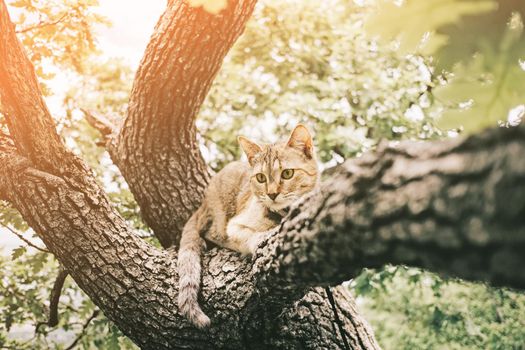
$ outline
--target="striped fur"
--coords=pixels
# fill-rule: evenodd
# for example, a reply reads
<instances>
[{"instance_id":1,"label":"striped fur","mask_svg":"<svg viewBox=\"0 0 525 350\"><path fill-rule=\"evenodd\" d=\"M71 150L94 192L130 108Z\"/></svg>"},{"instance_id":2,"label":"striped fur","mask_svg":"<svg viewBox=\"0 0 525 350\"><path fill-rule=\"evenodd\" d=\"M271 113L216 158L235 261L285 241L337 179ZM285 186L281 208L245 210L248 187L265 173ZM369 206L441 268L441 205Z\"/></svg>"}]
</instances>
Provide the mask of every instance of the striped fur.
<instances>
[{"instance_id":1,"label":"striped fur","mask_svg":"<svg viewBox=\"0 0 525 350\"><path fill-rule=\"evenodd\" d=\"M203 243L199 233L198 218L202 213L204 207L201 207L193 214L184 227L181 239L178 260L179 284L178 306L181 314L185 316L190 322L199 328L207 327L210 323L209 317L203 312L198 303L198 294L200 289L201 269L201 254Z\"/></svg>"},{"instance_id":2,"label":"striped fur","mask_svg":"<svg viewBox=\"0 0 525 350\"><path fill-rule=\"evenodd\" d=\"M198 303L201 275L201 256L203 244L201 234L208 240L220 246L248 255L253 255L262 241L278 226L283 210L305 194L313 190L318 185L318 170L310 134L304 126L300 125L295 128L287 142L261 146L240 136L239 143L248 157L249 164L242 162L232 162L215 175L210 182L201 206L190 218L183 229L178 258L179 284L178 304L180 311L191 323L200 328L210 325L210 320L202 310ZM294 169L293 178L283 179L281 175L285 169ZM263 183L256 181L256 174L263 174L267 180Z\"/></svg>"}]
</instances>

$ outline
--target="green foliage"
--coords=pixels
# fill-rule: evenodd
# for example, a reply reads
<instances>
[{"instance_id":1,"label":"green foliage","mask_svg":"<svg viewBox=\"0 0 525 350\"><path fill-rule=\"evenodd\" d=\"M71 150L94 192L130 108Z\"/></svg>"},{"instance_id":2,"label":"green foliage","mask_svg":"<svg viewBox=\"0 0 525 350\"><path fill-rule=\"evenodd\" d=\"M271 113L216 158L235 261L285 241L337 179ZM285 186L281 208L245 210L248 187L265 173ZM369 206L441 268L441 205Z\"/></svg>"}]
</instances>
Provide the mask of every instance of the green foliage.
<instances>
[{"instance_id":1,"label":"green foliage","mask_svg":"<svg viewBox=\"0 0 525 350\"><path fill-rule=\"evenodd\" d=\"M478 283L471 283L455 280L444 280L433 274L416 269L400 267L388 267L378 272L367 270L350 284L350 288L354 294L358 296L358 304L366 319L370 322L381 345L386 349L522 349L525 343L525 295L505 289L494 289Z\"/></svg>"},{"instance_id":2,"label":"green foliage","mask_svg":"<svg viewBox=\"0 0 525 350\"><path fill-rule=\"evenodd\" d=\"M477 16L466 20L462 31L482 36L485 40L475 40L473 34L461 36L456 26L447 30L451 38L464 37L463 41L453 40L437 54L446 66L452 66L452 74L448 82L435 91L437 98L448 101L458 106L466 101L469 108L452 108L444 115L440 124L444 127L457 127L459 120L466 130L474 131L484 127L494 126L498 121L507 119L507 114L511 108L524 103L525 99L525 67L521 62L525 57L525 36L523 32L523 19L525 19L525 2L521 2L521 8L512 8L501 6L497 12L482 16ZM460 59L459 55L464 55L464 59Z\"/></svg>"},{"instance_id":3,"label":"green foliage","mask_svg":"<svg viewBox=\"0 0 525 350\"><path fill-rule=\"evenodd\" d=\"M125 114L134 73L129 66L125 64L122 58L99 58L90 60L83 63L83 74L77 78L77 83L71 85L64 98L64 103L68 117L71 119L75 111L79 108L95 111L103 115L107 115L122 118Z\"/></svg>"},{"instance_id":4,"label":"green foliage","mask_svg":"<svg viewBox=\"0 0 525 350\"><path fill-rule=\"evenodd\" d=\"M96 308L86 295L68 278L64 286L59 305L59 324L53 328L46 325L49 309L49 294L55 277L57 273L57 262L48 254L39 252L24 253L25 248L16 250L18 256L16 261L12 261L0 255L0 289L2 293L0 300L0 348L11 348L19 350L60 349L70 345L78 336L83 335L78 341L83 349L138 349L119 331L100 313L83 329L86 322L94 313Z\"/></svg>"},{"instance_id":5,"label":"green foliage","mask_svg":"<svg viewBox=\"0 0 525 350\"><path fill-rule=\"evenodd\" d=\"M14 260L15 260L22 256L27 250L25 246L20 246L20 247L13 249L11 253L11 259Z\"/></svg>"},{"instance_id":6,"label":"green foliage","mask_svg":"<svg viewBox=\"0 0 525 350\"><path fill-rule=\"evenodd\" d=\"M87 57L98 52L93 31L97 24L109 25L109 21L101 15L97 14L95 10L98 5L98 0L15 0L7 2L9 6L19 9L13 19L18 37L27 49L29 57L37 69L37 74L42 78L48 78L52 76L45 69L45 63L58 67L71 69L82 74Z\"/></svg>"},{"instance_id":7,"label":"green foliage","mask_svg":"<svg viewBox=\"0 0 525 350\"><path fill-rule=\"evenodd\" d=\"M385 39L398 39L404 52L419 52L433 55L439 72L443 69L453 74L444 73L444 78L447 82L436 87L435 96L447 106L439 125L444 128L461 127L468 131L475 131L488 126L494 126L501 120L505 121L510 110L525 101L525 66L523 62L525 55L525 36L523 30L523 21L525 17L525 2L521 0L428 0L424 1L407 0L402 3L382 0L378 5L378 12L371 17L367 25L369 32L380 35Z\"/></svg>"},{"instance_id":8,"label":"green foliage","mask_svg":"<svg viewBox=\"0 0 525 350\"><path fill-rule=\"evenodd\" d=\"M210 149L212 167L218 168L241 155L235 140L237 134L242 133L262 140L275 141L275 136L284 137L296 123L303 122L313 128L316 134L315 140L322 162L332 162L358 154L374 146L379 139L432 138L441 135L433 125L434 118L440 106L429 91L437 82L431 73L426 59L421 56L402 57L392 48L378 45L365 37L362 24L368 13L369 8L359 8L344 0L325 2L310 0L295 2L266 0L258 6L243 35L229 53L200 113L198 125L203 137L203 143Z\"/></svg>"},{"instance_id":9,"label":"green foliage","mask_svg":"<svg viewBox=\"0 0 525 350\"><path fill-rule=\"evenodd\" d=\"M100 53L97 47L94 29L97 25L110 25L109 20L95 12L98 5L98 0L12 0L7 2L18 39L22 42L30 59L34 66L44 95L52 94L46 81L53 78L57 70L73 72L77 74L86 74L89 70L89 57ZM0 109L0 128L5 122L4 117Z\"/></svg>"},{"instance_id":10,"label":"green foliage","mask_svg":"<svg viewBox=\"0 0 525 350\"><path fill-rule=\"evenodd\" d=\"M8 203L4 201L0 201L0 227L10 225L16 229L23 231L25 231L29 229L26 223L20 215L17 210L13 209Z\"/></svg>"},{"instance_id":11,"label":"green foliage","mask_svg":"<svg viewBox=\"0 0 525 350\"><path fill-rule=\"evenodd\" d=\"M286 135L297 122L304 122L314 130L316 143L322 161L331 165L370 149L381 139L430 139L444 136L434 122L443 113L440 126L455 127L462 123L468 131L504 118L508 108L524 101L523 72L518 60L523 58L523 2L518 0L406 0L404 6L398 7L386 1L357 1L359 6L343 0L321 2L312 0L290 1L264 0L258 6L244 34L228 55L197 120L202 143L208 151L209 164L216 170L241 154L235 138L240 133L262 140L273 141ZM103 148L97 146L101 136L84 120L80 107L114 118L123 117L134 73L119 59L94 59L97 49L92 26L108 21L96 14L97 0L16 0L9 5L19 8L16 27L41 79L50 78L53 70L68 70L70 89L64 97L64 116L58 119L60 133L70 147L87 161L117 209L131 225L148 235L133 197ZM379 271L366 271L352 282L351 286L385 349L476 349L480 348L518 349L525 343L524 326L525 296L505 290L490 289L482 285L443 280L415 269L388 267ZM70 344L82 331L82 325L95 313L95 306L68 277L60 305L60 323L55 329L45 326L50 288L57 270L57 263L47 255L24 246L14 250L11 257L0 257L0 348L33 349L61 348ZM136 348L100 313L87 326L77 346L86 349L131 349ZM17 212L0 201L0 223L24 231L29 229ZM401 38L401 46L378 43L365 34L365 23L387 39ZM192 4L217 13L222 0L192 0ZM30 338L14 336L16 330L29 328ZM422 46L421 39L427 31L433 33Z\"/></svg>"},{"instance_id":12,"label":"green foliage","mask_svg":"<svg viewBox=\"0 0 525 350\"><path fill-rule=\"evenodd\" d=\"M43 253L32 255L25 254L18 256L16 261L9 261L0 255L0 282L2 293L2 298L0 298L0 333L5 337L5 343L0 343L0 346L4 346L11 345L16 348L24 348L23 343L16 340L9 340L8 332L12 331L18 325L27 323L36 325L38 321L45 319L45 309L44 304L46 287L50 287L49 275L42 266L51 263Z\"/></svg>"},{"instance_id":13,"label":"green foliage","mask_svg":"<svg viewBox=\"0 0 525 350\"><path fill-rule=\"evenodd\" d=\"M450 38L446 33L442 33L439 29L457 23L469 15L476 15L494 11L497 7L496 1L492 0L427 0L423 1L415 0L398 1L384 0L378 0L376 3L377 9L368 21L365 29L372 34L377 34L385 40L399 40L399 47L402 52L407 53L419 50L424 54L432 54L441 49L447 48Z\"/></svg>"}]
</instances>

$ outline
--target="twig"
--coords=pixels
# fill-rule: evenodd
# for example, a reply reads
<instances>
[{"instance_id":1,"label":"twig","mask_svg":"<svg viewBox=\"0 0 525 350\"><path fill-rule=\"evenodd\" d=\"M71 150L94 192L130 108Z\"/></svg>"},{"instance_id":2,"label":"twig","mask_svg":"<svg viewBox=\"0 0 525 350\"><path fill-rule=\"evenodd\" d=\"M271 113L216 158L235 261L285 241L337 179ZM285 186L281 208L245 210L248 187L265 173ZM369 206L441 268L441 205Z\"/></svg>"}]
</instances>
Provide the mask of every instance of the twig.
<instances>
[{"instance_id":1,"label":"twig","mask_svg":"<svg viewBox=\"0 0 525 350\"><path fill-rule=\"evenodd\" d=\"M82 108L79 108L84 114L86 120L89 124L100 132L103 138L103 140L97 143L98 146L105 147L111 155L116 146L115 143L115 138L118 132L120 125L121 120L116 117L111 116L104 116Z\"/></svg>"},{"instance_id":2,"label":"twig","mask_svg":"<svg viewBox=\"0 0 525 350\"><path fill-rule=\"evenodd\" d=\"M68 276L68 272L60 265L59 271L54 283L50 296L49 316L47 324L51 327L55 327L58 323L59 319L58 314L58 307L62 289L66 278Z\"/></svg>"},{"instance_id":3,"label":"twig","mask_svg":"<svg viewBox=\"0 0 525 350\"><path fill-rule=\"evenodd\" d=\"M40 327L46 325L50 327L54 327L58 324L59 320L58 313L58 307L62 289L66 278L68 276L68 272L61 266L59 266L58 274L56 278L52 289L50 295L50 300L48 320L45 322L38 322L35 327L35 333L39 332Z\"/></svg>"},{"instance_id":4,"label":"twig","mask_svg":"<svg viewBox=\"0 0 525 350\"><path fill-rule=\"evenodd\" d=\"M48 22L40 22L34 25L33 25L14 31L18 34L27 32L36 29L43 28L43 27L55 25L63 21L63 19L69 14L66 12L58 19L54 21Z\"/></svg>"},{"instance_id":5,"label":"twig","mask_svg":"<svg viewBox=\"0 0 525 350\"><path fill-rule=\"evenodd\" d=\"M109 118L85 109L81 108L80 110L83 112L89 124L101 132L102 135L107 138L113 133L116 127L115 122Z\"/></svg>"},{"instance_id":6,"label":"twig","mask_svg":"<svg viewBox=\"0 0 525 350\"><path fill-rule=\"evenodd\" d=\"M95 309L92 314L86 321L83 325L81 331L77 336L76 339L64 350L72 350L82 338L84 335L85 331L89 325L92 320L96 317L97 317L101 310Z\"/></svg>"},{"instance_id":7,"label":"twig","mask_svg":"<svg viewBox=\"0 0 525 350\"><path fill-rule=\"evenodd\" d=\"M0 345L0 349L13 350L17 350L28 345L32 343L36 337L36 334L29 339L23 342L19 342L14 344L16 345ZM16 340L14 341L16 342Z\"/></svg>"},{"instance_id":8,"label":"twig","mask_svg":"<svg viewBox=\"0 0 525 350\"><path fill-rule=\"evenodd\" d=\"M30 246L42 252L47 253L51 253L50 251L45 248L41 247L38 246L27 239L20 233L13 229L7 225L3 225L2 223L2 226L15 235L20 239Z\"/></svg>"}]
</instances>

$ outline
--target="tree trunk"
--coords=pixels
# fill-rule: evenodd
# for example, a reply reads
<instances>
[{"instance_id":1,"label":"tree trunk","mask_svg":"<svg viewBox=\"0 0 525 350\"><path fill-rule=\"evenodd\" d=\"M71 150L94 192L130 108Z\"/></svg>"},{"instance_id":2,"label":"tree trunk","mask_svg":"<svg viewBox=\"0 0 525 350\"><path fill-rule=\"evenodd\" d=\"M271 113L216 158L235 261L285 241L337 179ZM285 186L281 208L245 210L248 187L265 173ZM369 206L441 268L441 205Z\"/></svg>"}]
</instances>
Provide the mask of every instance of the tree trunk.
<instances>
[{"instance_id":1,"label":"tree trunk","mask_svg":"<svg viewBox=\"0 0 525 350\"><path fill-rule=\"evenodd\" d=\"M264 244L251 262L226 249L213 248L203 256L202 306L213 322L207 330L197 330L177 313L178 282L175 248L160 250L141 240L117 213L85 164L64 147L41 96L34 72L16 38L4 3L0 0L0 107L8 122L9 134L0 132L0 198L13 204L79 285L98 306L127 336L144 349L209 348L240 349L276 348L289 349L378 349L370 328L356 310L355 303L342 287L328 288L354 276L363 267L373 267L388 263L408 263L461 277L487 280L504 285L523 287L525 278L515 269L510 273L503 268L522 264L525 236L524 129L494 130L470 139L421 144L401 144L344 164L322 189L291 210L278 232ZM159 21L136 76L127 115L121 127L104 125L108 148L135 195L145 219L165 248L177 243L184 222L199 203L209 175L198 151L194 118L227 51L243 29L256 1L228 1L228 8L218 16L188 6L185 2L173 0ZM482 258L492 251L489 264Z\"/></svg>"}]
</instances>

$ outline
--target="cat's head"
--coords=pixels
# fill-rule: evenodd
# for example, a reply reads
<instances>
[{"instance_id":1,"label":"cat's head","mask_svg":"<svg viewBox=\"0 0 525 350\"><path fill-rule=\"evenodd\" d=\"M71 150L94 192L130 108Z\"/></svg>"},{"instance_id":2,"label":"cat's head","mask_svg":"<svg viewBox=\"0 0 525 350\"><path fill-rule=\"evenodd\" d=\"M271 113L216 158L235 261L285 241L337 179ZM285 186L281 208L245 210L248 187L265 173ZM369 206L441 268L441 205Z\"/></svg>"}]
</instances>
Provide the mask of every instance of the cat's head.
<instances>
[{"instance_id":1,"label":"cat's head","mask_svg":"<svg viewBox=\"0 0 525 350\"><path fill-rule=\"evenodd\" d=\"M316 188L318 181L318 168L311 135L304 125L299 124L295 127L287 141L283 143L260 145L242 136L238 138L239 143L247 156L252 170L250 181L251 190L261 203L271 210L276 212L287 207L302 196Z\"/></svg>"}]
</instances>

